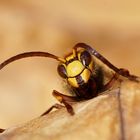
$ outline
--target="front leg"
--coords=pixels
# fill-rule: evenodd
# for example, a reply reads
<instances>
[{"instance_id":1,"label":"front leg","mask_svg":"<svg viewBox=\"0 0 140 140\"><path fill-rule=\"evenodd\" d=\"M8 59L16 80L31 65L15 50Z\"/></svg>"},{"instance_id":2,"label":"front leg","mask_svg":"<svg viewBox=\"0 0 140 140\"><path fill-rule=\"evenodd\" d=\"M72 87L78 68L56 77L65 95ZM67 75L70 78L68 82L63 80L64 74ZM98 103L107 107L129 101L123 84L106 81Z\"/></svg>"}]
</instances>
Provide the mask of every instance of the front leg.
<instances>
[{"instance_id":1,"label":"front leg","mask_svg":"<svg viewBox=\"0 0 140 140\"><path fill-rule=\"evenodd\" d=\"M59 92L55 90L54 90L52 94L53 94L53 95L60 103L64 104L64 106L60 104L57 104L57 103L51 106L48 110L44 112L41 116L43 116L47 114L53 110L54 108L59 109L64 108L62 107L66 107L66 108L69 114L70 113L72 115L74 115L74 111L72 105L71 107L70 103L79 101L77 97L75 96L69 96L62 94Z\"/></svg>"},{"instance_id":2,"label":"front leg","mask_svg":"<svg viewBox=\"0 0 140 140\"><path fill-rule=\"evenodd\" d=\"M105 91L112 87L115 81L119 78L119 74L117 73L115 73L111 79L109 80L111 81L109 81L104 85L103 86L99 91L100 93Z\"/></svg>"}]
</instances>

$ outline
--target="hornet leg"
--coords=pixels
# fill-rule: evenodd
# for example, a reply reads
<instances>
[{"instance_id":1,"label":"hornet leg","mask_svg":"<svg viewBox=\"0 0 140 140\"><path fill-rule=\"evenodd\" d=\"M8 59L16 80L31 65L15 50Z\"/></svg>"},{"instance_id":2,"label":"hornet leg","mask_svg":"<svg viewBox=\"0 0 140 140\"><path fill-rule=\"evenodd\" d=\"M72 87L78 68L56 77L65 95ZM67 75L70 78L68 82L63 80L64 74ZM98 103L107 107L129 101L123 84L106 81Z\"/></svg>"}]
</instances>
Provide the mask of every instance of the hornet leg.
<instances>
[{"instance_id":1,"label":"hornet leg","mask_svg":"<svg viewBox=\"0 0 140 140\"><path fill-rule=\"evenodd\" d=\"M53 95L60 103L64 104L64 106L60 104L57 104L57 103L52 106L40 116L43 116L47 114L53 110L54 108L59 109L64 108L62 107L66 107L67 111L72 115L74 115L74 111L72 105L71 107L70 103L78 101L77 97L73 96L70 96L64 95L55 90L54 90L52 94L53 94Z\"/></svg>"}]
</instances>

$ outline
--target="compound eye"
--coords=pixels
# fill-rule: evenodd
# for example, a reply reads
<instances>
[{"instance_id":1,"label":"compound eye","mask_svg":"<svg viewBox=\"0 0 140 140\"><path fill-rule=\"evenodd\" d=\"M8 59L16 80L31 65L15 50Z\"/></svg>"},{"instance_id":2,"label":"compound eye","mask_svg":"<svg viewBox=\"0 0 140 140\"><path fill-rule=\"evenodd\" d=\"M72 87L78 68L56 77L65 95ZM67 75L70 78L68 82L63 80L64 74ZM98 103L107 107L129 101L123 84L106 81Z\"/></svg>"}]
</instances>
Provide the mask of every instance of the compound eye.
<instances>
[{"instance_id":1,"label":"compound eye","mask_svg":"<svg viewBox=\"0 0 140 140\"><path fill-rule=\"evenodd\" d=\"M59 66L58 64L57 70L59 74L62 78L67 78L67 73L65 68L64 65L60 64Z\"/></svg>"},{"instance_id":2,"label":"compound eye","mask_svg":"<svg viewBox=\"0 0 140 140\"><path fill-rule=\"evenodd\" d=\"M83 51L82 53L81 51L80 59L83 65L88 66L90 63L92 58L91 57L90 53L87 51Z\"/></svg>"}]
</instances>

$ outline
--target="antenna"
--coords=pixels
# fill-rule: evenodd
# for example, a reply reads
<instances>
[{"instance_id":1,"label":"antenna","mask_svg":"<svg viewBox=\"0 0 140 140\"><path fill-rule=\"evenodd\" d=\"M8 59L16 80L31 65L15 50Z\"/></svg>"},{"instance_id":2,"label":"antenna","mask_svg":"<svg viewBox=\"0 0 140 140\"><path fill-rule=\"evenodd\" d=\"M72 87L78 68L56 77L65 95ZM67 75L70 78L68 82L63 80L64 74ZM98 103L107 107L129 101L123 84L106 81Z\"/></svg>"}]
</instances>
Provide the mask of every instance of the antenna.
<instances>
[{"instance_id":1,"label":"antenna","mask_svg":"<svg viewBox=\"0 0 140 140\"><path fill-rule=\"evenodd\" d=\"M56 60L61 62L64 63L66 62L66 60L62 58L59 57L47 52L40 52L37 51L33 52L27 52L16 55L6 60L2 63L0 65L0 70L6 66L7 65L11 63L20 59L26 58L29 57L46 57L56 59Z\"/></svg>"}]
</instances>

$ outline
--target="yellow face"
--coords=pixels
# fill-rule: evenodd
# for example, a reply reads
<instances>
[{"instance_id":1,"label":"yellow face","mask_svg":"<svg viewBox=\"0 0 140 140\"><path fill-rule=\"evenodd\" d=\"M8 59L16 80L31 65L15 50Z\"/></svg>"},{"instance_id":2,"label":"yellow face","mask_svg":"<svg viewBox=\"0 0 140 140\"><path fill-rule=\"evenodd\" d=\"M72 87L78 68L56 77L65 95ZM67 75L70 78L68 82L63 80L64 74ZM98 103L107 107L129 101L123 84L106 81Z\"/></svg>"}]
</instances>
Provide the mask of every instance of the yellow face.
<instances>
[{"instance_id":1,"label":"yellow face","mask_svg":"<svg viewBox=\"0 0 140 140\"><path fill-rule=\"evenodd\" d=\"M76 61L73 61L66 66L67 73L68 77L74 77L81 73L84 69L85 68L79 60L74 60Z\"/></svg>"},{"instance_id":2,"label":"yellow face","mask_svg":"<svg viewBox=\"0 0 140 140\"><path fill-rule=\"evenodd\" d=\"M66 62L65 63L61 63L58 67L58 72L60 76L66 79L67 79L69 85L71 85L73 87L77 88L82 85L86 83L87 83L91 76L93 69L93 60L91 56L87 51L83 50L80 50L82 51L77 52L76 56L73 54L71 54L65 58Z\"/></svg>"}]
</instances>

